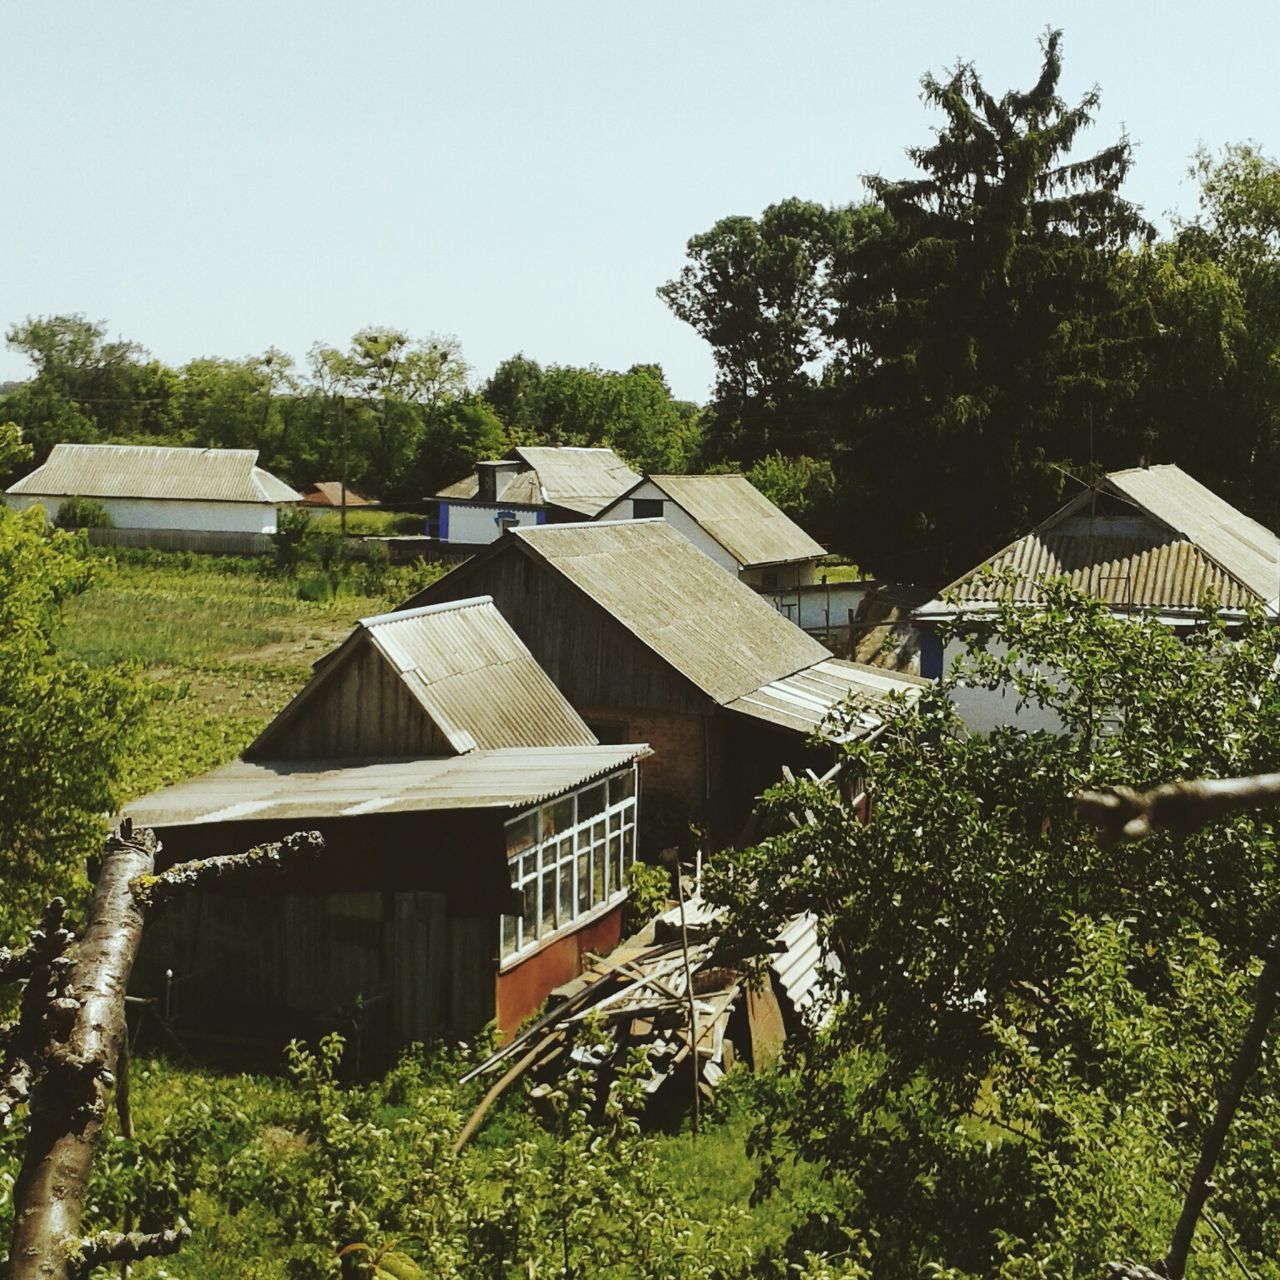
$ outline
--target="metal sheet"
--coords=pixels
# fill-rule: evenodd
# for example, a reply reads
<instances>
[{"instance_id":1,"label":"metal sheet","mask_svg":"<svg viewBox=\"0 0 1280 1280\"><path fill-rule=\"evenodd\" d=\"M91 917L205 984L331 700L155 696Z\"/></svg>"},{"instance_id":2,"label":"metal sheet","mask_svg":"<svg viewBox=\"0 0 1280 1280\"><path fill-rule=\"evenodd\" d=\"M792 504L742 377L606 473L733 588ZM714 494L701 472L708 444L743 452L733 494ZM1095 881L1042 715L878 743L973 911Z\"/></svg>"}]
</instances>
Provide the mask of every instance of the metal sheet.
<instances>
[{"instance_id":1,"label":"metal sheet","mask_svg":"<svg viewBox=\"0 0 1280 1280\"><path fill-rule=\"evenodd\" d=\"M931 682L921 677L869 667L837 659L829 659L795 674L767 684L725 705L727 709L789 729L807 734L819 731L838 706L849 705L855 714L848 729L830 736L843 740L865 737L880 727L882 722L879 712L890 697L896 694L914 702Z\"/></svg>"},{"instance_id":2,"label":"metal sheet","mask_svg":"<svg viewBox=\"0 0 1280 1280\"><path fill-rule=\"evenodd\" d=\"M56 444L46 463L10 487L8 493L41 496L67 496L273 503L298 502L302 496L278 478L256 466L257 450L179 448L104 444Z\"/></svg>"},{"instance_id":3,"label":"metal sheet","mask_svg":"<svg viewBox=\"0 0 1280 1280\"><path fill-rule=\"evenodd\" d=\"M585 516L594 516L614 499L640 481L641 477L623 462L612 449L595 447L539 446L514 448L507 458L520 460L526 468L507 482L494 501L516 504L557 506ZM435 497L457 501L475 500L479 493L478 475L473 474L438 491Z\"/></svg>"},{"instance_id":4,"label":"metal sheet","mask_svg":"<svg viewBox=\"0 0 1280 1280\"><path fill-rule=\"evenodd\" d=\"M638 743L617 746L547 747L472 752L466 755L426 759L364 762L334 761L238 761L145 796L122 809L138 824L156 827L186 826L243 819L324 819L378 813L433 811L451 809L519 808L535 804L618 769L648 754L648 748Z\"/></svg>"}]
</instances>

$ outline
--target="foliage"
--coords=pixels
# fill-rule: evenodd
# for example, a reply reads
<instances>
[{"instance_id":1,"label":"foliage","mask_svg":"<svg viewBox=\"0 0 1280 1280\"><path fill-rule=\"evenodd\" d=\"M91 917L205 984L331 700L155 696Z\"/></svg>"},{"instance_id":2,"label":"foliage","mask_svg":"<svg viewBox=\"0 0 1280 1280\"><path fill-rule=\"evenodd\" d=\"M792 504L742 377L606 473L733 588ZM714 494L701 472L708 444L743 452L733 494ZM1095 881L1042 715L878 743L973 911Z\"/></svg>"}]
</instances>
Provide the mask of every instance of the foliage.
<instances>
[{"instance_id":1,"label":"foliage","mask_svg":"<svg viewBox=\"0 0 1280 1280\"><path fill-rule=\"evenodd\" d=\"M625 872L627 897L624 907L622 930L625 937L635 933L666 908L671 898L671 875L664 867L645 862L635 862Z\"/></svg>"},{"instance_id":2,"label":"foliage","mask_svg":"<svg viewBox=\"0 0 1280 1280\"><path fill-rule=\"evenodd\" d=\"M834 535L837 522L835 516L837 485L833 467L829 461L807 456L789 457L774 452L763 457L746 472L747 479L786 514L821 541L827 541Z\"/></svg>"},{"instance_id":3,"label":"foliage","mask_svg":"<svg viewBox=\"0 0 1280 1280\"><path fill-rule=\"evenodd\" d=\"M315 535L310 513L302 507L284 507L279 512L276 531L271 535L273 557L276 568L287 573L295 573L312 550Z\"/></svg>"},{"instance_id":4,"label":"foliage","mask_svg":"<svg viewBox=\"0 0 1280 1280\"><path fill-rule=\"evenodd\" d=\"M800 910L816 911L825 947L841 962L845 999L828 1033L793 1048L794 1075L769 1106L760 1144L776 1158L792 1150L820 1163L845 1191L842 1212L797 1234L792 1248L832 1248L847 1235L874 1248L877 1276L917 1275L926 1263L944 1275L1097 1275L1104 1257L1160 1255L1204 1124L1220 1061L1239 1033L1258 959L1276 920L1275 842L1271 824L1249 815L1192 837L1162 836L1134 847L1103 847L1074 819L1069 798L1079 787L1267 771L1280 765L1275 633L1257 617L1229 639L1212 615L1185 641L1154 622L1112 618L1104 606L1057 586L1043 615L1029 617L1009 604L973 636L971 654L914 708L893 709L877 742L845 747L847 776L865 779L873 820L861 824L828 789L801 782L770 793L778 834L709 872L708 892L729 910L731 946L752 948ZM1055 714L1064 732L965 734L947 695L951 684L1004 689ZM1273 1174L1225 1174L1217 1212L1254 1263L1274 1256L1279 1219L1252 1196ZM1256 1136L1275 1106L1270 1060L1250 1091L1251 1120L1232 1136L1229 1169L1270 1168L1274 1145ZM815 820L794 830L783 815L806 810Z\"/></svg>"},{"instance_id":5,"label":"foliage","mask_svg":"<svg viewBox=\"0 0 1280 1280\"><path fill-rule=\"evenodd\" d=\"M102 501L93 497L71 496L61 500L53 522L58 528L68 530L91 528L110 528L114 523Z\"/></svg>"},{"instance_id":6,"label":"foliage","mask_svg":"<svg viewBox=\"0 0 1280 1280\"><path fill-rule=\"evenodd\" d=\"M24 442L21 428L17 423L10 421L0 421L0 481L5 481L31 460L33 453L31 446Z\"/></svg>"},{"instance_id":7,"label":"foliage","mask_svg":"<svg viewBox=\"0 0 1280 1280\"><path fill-rule=\"evenodd\" d=\"M94 853L103 830L102 814L113 810L121 764L135 734L142 696L131 673L94 670L60 651L53 639L64 602L90 585L92 568L81 541L66 533L48 530L41 509L19 513L0 508L0 875L6 888L0 908L0 935L7 936L28 922L50 895L69 892L78 884L84 859Z\"/></svg>"}]
</instances>

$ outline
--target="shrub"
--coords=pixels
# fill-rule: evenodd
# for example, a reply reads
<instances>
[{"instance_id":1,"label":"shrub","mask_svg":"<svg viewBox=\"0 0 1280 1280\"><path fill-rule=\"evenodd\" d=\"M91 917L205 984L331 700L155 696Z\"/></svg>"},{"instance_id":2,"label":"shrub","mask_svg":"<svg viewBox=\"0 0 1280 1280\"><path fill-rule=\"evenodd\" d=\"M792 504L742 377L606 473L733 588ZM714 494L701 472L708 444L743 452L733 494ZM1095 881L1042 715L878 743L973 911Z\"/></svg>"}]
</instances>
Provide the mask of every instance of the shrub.
<instances>
[{"instance_id":1,"label":"shrub","mask_svg":"<svg viewBox=\"0 0 1280 1280\"><path fill-rule=\"evenodd\" d=\"M271 535L275 568L290 573L294 572L307 556L314 536L310 514L301 508L285 508L280 511L276 532Z\"/></svg>"},{"instance_id":2,"label":"shrub","mask_svg":"<svg viewBox=\"0 0 1280 1280\"><path fill-rule=\"evenodd\" d=\"M666 907L671 891L671 877L663 867L638 861L628 869L625 876L628 896L624 908L623 933L629 935L641 928Z\"/></svg>"},{"instance_id":3,"label":"shrub","mask_svg":"<svg viewBox=\"0 0 1280 1280\"><path fill-rule=\"evenodd\" d=\"M96 498L77 496L70 496L63 499L53 520L56 526L63 529L104 528L113 527L114 523L102 502Z\"/></svg>"}]
</instances>

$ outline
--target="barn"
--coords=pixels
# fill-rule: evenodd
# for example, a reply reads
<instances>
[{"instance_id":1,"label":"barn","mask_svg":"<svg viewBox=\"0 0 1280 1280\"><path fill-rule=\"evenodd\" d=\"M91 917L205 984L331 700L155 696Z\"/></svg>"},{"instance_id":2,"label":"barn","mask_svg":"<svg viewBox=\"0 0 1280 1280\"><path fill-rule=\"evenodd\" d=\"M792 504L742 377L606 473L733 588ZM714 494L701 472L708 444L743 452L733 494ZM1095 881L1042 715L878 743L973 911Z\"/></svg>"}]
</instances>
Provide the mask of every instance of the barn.
<instances>
[{"instance_id":1,"label":"barn","mask_svg":"<svg viewBox=\"0 0 1280 1280\"><path fill-rule=\"evenodd\" d=\"M257 464L257 450L184 448L109 444L62 444L55 445L47 461L6 490L6 505L20 509L41 505L53 520L64 499L75 496L99 499L116 528L266 534L276 532L279 508L299 503L302 495Z\"/></svg>"},{"instance_id":2,"label":"barn","mask_svg":"<svg viewBox=\"0 0 1280 1280\"><path fill-rule=\"evenodd\" d=\"M735 844L762 790L778 780L783 765L828 767L832 748L810 741L839 705L851 704L857 713L841 731L856 736L873 733L880 723L876 709L889 697L916 699L927 680L837 659L662 519L518 527L428 587L404 606L413 608L482 593L489 595L547 673L602 742L649 742L655 754L646 764L645 853L668 843L689 843L692 822L715 848Z\"/></svg>"},{"instance_id":3,"label":"barn","mask_svg":"<svg viewBox=\"0 0 1280 1280\"><path fill-rule=\"evenodd\" d=\"M182 1033L280 1041L345 1021L380 1046L444 1035L472 1036L491 1020L508 1034L559 984L579 974L585 952L607 952L619 940L626 870L635 859L641 744L600 745L486 597L364 619L256 740L241 760L138 800L125 810L135 822L156 829L168 864L242 850L298 830L320 830L327 845L321 861L249 892L204 889L149 928L136 972L135 993L164 1002Z\"/></svg>"}]
</instances>

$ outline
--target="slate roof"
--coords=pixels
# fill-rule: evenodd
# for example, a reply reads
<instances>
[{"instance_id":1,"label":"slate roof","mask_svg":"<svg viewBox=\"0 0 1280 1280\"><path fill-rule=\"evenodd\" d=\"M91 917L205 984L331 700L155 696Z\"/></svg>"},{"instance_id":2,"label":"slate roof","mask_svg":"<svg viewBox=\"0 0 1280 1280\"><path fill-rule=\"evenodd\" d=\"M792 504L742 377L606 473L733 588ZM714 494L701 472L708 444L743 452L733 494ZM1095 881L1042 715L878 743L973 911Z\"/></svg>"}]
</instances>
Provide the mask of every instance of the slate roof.
<instances>
[{"instance_id":1,"label":"slate roof","mask_svg":"<svg viewBox=\"0 0 1280 1280\"><path fill-rule=\"evenodd\" d=\"M1259 604L1276 613L1280 603L1280 538L1246 516L1176 466L1164 465L1111 472L1091 491L1079 495L1035 529L958 579L945 590L958 595L958 607L936 598L917 611L917 618L927 620L1005 600L1034 605L1043 599L1042 584L1048 578L1066 577L1072 585L1121 610L1137 609L1189 614L1200 607L1206 590L1213 590L1222 609L1235 612ZM993 572L1012 574L1012 583L993 577Z\"/></svg>"},{"instance_id":2,"label":"slate roof","mask_svg":"<svg viewBox=\"0 0 1280 1280\"><path fill-rule=\"evenodd\" d=\"M715 475L653 475L646 478L684 510L744 568L811 560L826 555L825 549L785 514L744 476L736 474ZM611 505L615 506L641 487L643 481Z\"/></svg>"},{"instance_id":3,"label":"slate roof","mask_svg":"<svg viewBox=\"0 0 1280 1280\"><path fill-rule=\"evenodd\" d=\"M521 446L512 450L508 458L524 463L524 468L509 480L494 500L513 504L556 506L583 516L594 516L620 494L642 479L609 448L558 446ZM474 474L438 491L435 496L440 499L476 500L479 490L478 476Z\"/></svg>"},{"instance_id":4,"label":"slate roof","mask_svg":"<svg viewBox=\"0 0 1280 1280\"><path fill-rule=\"evenodd\" d=\"M154 499L276 504L298 502L302 495L273 475L256 465L258 450L182 448L109 444L56 444L46 462L15 483L5 492L16 495Z\"/></svg>"}]
</instances>

